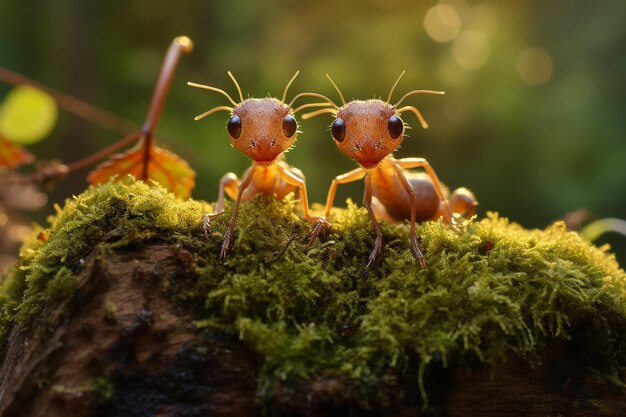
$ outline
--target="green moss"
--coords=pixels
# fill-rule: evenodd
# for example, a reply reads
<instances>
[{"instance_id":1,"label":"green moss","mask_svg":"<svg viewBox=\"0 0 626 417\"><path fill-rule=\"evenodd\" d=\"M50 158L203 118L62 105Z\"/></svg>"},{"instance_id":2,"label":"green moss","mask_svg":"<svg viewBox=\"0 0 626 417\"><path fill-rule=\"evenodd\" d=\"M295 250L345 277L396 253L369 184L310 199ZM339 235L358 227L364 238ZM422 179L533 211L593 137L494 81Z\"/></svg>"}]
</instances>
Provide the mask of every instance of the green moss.
<instances>
[{"instance_id":1,"label":"green moss","mask_svg":"<svg viewBox=\"0 0 626 417\"><path fill-rule=\"evenodd\" d=\"M105 300L104 306L105 310L105 316L108 320L115 321L117 318L117 306L113 302L109 300Z\"/></svg>"},{"instance_id":2,"label":"green moss","mask_svg":"<svg viewBox=\"0 0 626 417\"><path fill-rule=\"evenodd\" d=\"M78 271L85 256L98 244L111 250L151 239L180 242L195 250L199 265L195 276L168 283L170 292L184 307L192 306L199 332L227 332L233 334L258 355L260 391L270 390L276 380L317 376L340 376L375 390L382 384L390 384L411 367L419 370L420 384L429 365L437 361L449 366L476 361L494 365L513 355L534 364L541 361L543 349L555 341L578 345L597 373L619 384L626 380L626 276L606 247L596 248L558 222L544 230L527 230L492 213L482 220L451 227L438 222L427 222L418 228L428 267L421 269L409 253L407 225L383 225L386 245L383 257L367 269L363 268L375 237L366 212L352 204L334 212L332 231L308 248L304 242L310 227L295 211L298 202L259 198L242 206L233 249L224 264L217 259L228 215L216 218L209 240L203 238L201 216L212 208L202 202L177 200L164 189L129 180L91 188L71 201L50 220L52 226L25 243L21 256L22 268L4 282L0 298L2 335L16 321L29 322L38 317L42 307L60 297L70 297L75 284L72 271Z\"/></svg>"},{"instance_id":3,"label":"green moss","mask_svg":"<svg viewBox=\"0 0 626 417\"><path fill-rule=\"evenodd\" d=\"M210 209L208 205L190 200L184 203L174 198L163 188L151 187L130 178L119 185L107 185L92 187L78 197L67 201L64 208L56 207L57 214L49 218L50 225L48 229L36 229L24 244L20 252L21 267L3 280L0 289L0 337L4 338L14 322L29 322L36 319L44 306L55 299L72 296L76 284L73 272L79 270L86 257L99 242L106 238L106 248L114 249L164 234L174 239L192 235L200 224L198 214Z\"/></svg>"}]
</instances>

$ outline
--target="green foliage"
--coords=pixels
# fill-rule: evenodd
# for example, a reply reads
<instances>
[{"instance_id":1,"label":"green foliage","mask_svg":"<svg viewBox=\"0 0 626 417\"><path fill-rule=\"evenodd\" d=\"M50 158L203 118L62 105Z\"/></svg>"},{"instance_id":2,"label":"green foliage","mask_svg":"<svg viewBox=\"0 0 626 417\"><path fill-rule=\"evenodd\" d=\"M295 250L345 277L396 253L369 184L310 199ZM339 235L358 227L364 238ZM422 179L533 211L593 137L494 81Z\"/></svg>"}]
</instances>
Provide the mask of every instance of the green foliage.
<instances>
[{"instance_id":1,"label":"green foliage","mask_svg":"<svg viewBox=\"0 0 626 417\"><path fill-rule=\"evenodd\" d=\"M70 297L75 283L71 271L80 269L81 260L98 245L108 251L148 239L179 242L195 249L198 265L195 275L168 281L168 294L194 314L198 333L227 332L236 336L258 356L260 390L265 393L278 380L316 376L340 377L375 390L410 369L418 369L421 385L433 361L449 366L476 361L494 365L513 355L534 364L541 360L543 349L555 342L576 344L598 373L619 384L626 380L626 276L606 247L596 248L558 222L544 230L527 230L496 215L453 228L439 222L428 222L418 227L428 267L421 269L410 254L407 225L383 225L386 245L384 256L367 270L363 267L373 244L374 233L365 212L351 203L347 209L334 211L332 231L308 248L304 242L310 226L295 213L296 201L260 197L242 206L232 252L223 264L217 259L228 215L216 218L208 241L202 234L201 219L211 208L202 202L178 200L159 186L152 187L130 180L93 187L71 201L50 220L51 226L24 245L21 270L4 282L0 298L3 335L14 321L29 322L37 318L43 306L60 297ZM102 241L113 233L118 239Z\"/></svg>"}]
</instances>

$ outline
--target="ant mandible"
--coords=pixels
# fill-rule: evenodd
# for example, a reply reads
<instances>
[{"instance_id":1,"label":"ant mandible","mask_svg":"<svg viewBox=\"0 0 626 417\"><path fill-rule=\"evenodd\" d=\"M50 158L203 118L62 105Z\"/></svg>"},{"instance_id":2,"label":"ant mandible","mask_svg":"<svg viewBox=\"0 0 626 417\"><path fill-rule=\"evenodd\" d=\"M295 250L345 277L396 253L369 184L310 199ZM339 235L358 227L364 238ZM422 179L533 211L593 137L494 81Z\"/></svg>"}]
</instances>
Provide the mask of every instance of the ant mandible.
<instances>
[{"instance_id":1,"label":"ant mandible","mask_svg":"<svg viewBox=\"0 0 626 417\"><path fill-rule=\"evenodd\" d=\"M232 145L252 159L252 166L245 171L240 181L234 173L228 173L220 180L216 212L204 215L203 226L204 232L208 239L211 221L215 217L223 213L224 192L235 201L230 220L227 227L219 257L224 260L233 240L235 224L240 203L250 200L258 194L275 195L278 199L282 199L291 192L299 192L305 219L314 223L311 240L328 224L324 218L310 215L304 177L301 171L290 166L282 160L282 154L291 147L295 140L298 126L294 114L304 108L326 106L326 102L305 104L294 110L291 105L302 96L324 97L314 93L301 93L295 96L289 104L285 103L288 89L298 75L299 71L287 83L280 101L275 98L252 98L244 99L241 88L230 70L228 74L234 83L239 94L240 102L235 102L228 93L218 88L189 82L188 85L217 92L225 96L233 106L218 106L195 117L196 122L217 111L230 111L231 116L227 124L227 129Z\"/></svg>"},{"instance_id":2,"label":"ant mandible","mask_svg":"<svg viewBox=\"0 0 626 417\"><path fill-rule=\"evenodd\" d=\"M414 106L397 107L407 98L416 94L426 94L443 95L443 91L414 90L407 93L395 104L390 104L394 90L405 72L403 71L391 88L387 100L383 101L378 99L356 100L346 103L343 95L330 76L326 75L338 93L343 104L340 108L331 100L325 97L326 102L333 108L325 108L303 115L303 120L325 113L332 113L336 118L331 126L331 132L337 146L342 152L356 161L360 167L338 176L333 180L328 193L324 216L328 217L332 208L337 186L364 178L365 184L363 203L372 221L376 234L375 244L368 261L367 267L381 255L383 247L383 235L371 203L374 196L393 219L410 219L410 240L412 252L421 266L426 266L416 233L415 226L418 208L418 196L404 169L423 168L431 179L437 199L437 209L445 222L451 222L452 211L435 172L425 158L409 158L395 159L391 154L403 142L405 125L400 117L403 112L410 111L417 116L423 128L429 127L420 111Z\"/></svg>"}]
</instances>

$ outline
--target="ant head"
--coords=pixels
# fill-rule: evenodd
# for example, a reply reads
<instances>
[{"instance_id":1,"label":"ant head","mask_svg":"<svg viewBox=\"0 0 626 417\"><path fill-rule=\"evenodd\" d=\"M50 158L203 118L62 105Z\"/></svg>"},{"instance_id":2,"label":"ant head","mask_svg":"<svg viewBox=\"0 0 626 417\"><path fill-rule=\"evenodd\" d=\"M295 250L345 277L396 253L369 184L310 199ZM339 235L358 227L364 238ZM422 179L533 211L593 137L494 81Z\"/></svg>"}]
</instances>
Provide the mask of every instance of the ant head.
<instances>
[{"instance_id":1,"label":"ant head","mask_svg":"<svg viewBox=\"0 0 626 417\"><path fill-rule=\"evenodd\" d=\"M234 106L220 106L212 109L196 117L195 120L199 120L217 111L223 110L231 112L231 116L227 124L227 129L232 145L251 158L255 164L263 166L271 165L279 155L289 149L295 140L298 126L293 114L295 113L291 108L291 104L285 104L285 98L289 87L299 73L295 74L286 86L282 99L268 98L259 99L253 98L244 99L240 87L230 71L228 73L238 90L240 102L236 102L224 91L216 88L188 82L188 85L218 92L226 96Z\"/></svg>"},{"instance_id":2,"label":"ant head","mask_svg":"<svg viewBox=\"0 0 626 417\"><path fill-rule=\"evenodd\" d=\"M296 138L297 122L286 105L275 98L266 98L260 99L250 98L243 101L232 110L232 115L227 124L228 133L232 145L247 155L258 165L270 165L282 153L291 147Z\"/></svg>"},{"instance_id":3,"label":"ant head","mask_svg":"<svg viewBox=\"0 0 626 417\"><path fill-rule=\"evenodd\" d=\"M363 167L367 169L376 167L379 162L396 149L401 143L403 139L404 124L396 110L387 103L380 100L373 99L364 101L360 100L351 101L340 108L331 127L331 132L335 143L342 152L354 159Z\"/></svg>"},{"instance_id":4,"label":"ant head","mask_svg":"<svg viewBox=\"0 0 626 417\"><path fill-rule=\"evenodd\" d=\"M338 148L345 154L357 161L363 168L370 169L376 167L381 160L397 149L404 139L405 124L401 118L402 112L409 110L416 114L424 128L429 127L418 109L411 106L397 108L406 98L414 94L444 94L443 92L424 90L415 90L406 94L394 105L390 104L391 97L396 86L404 74L404 71L393 85L386 102L378 99L362 100L355 100L347 103L338 87L331 78L327 76L337 91L343 103L343 107L332 109L323 109L303 115L303 119L307 119L316 115L324 113L332 113L336 118L331 126L331 133Z\"/></svg>"}]
</instances>

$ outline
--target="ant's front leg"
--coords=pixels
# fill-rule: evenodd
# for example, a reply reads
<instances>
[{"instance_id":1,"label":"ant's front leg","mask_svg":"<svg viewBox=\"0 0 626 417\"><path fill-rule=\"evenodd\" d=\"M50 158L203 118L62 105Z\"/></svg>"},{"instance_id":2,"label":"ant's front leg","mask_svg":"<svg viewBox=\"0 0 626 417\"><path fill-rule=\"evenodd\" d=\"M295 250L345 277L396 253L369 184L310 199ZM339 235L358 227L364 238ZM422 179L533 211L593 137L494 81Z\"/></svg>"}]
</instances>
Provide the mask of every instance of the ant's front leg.
<instances>
[{"instance_id":1,"label":"ant's front leg","mask_svg":"<svg viewBox=\"0 0 626 417\"><path fill-rule=\"evenodd\" d=\"M365 169L361 168L357 168L349 172L338 176L334 178L332 182L328 192L326 205L325 210L325 218L328 218L332 209L337 187L340 184L344 184L362 179L366 174ZM311 243L318 235L314 235L310 241ZM318 233L321 231L321 227Z\"/></svg>"},{"instance_id":2,"label":"ant's front leg","mask_svg":"<svg viewBox=\"0 0 626 417\"><path fill-rule=\"evenodd\" d=\"M226 255L230 248L234 235L234 229L237 217L240 202L244 192L250 184L253 178L257 168L253 165L247 173L239 186L238 192L236 197L231 216L224 237L223 243L221 248L220 257L221 261L225 260Z\"/></svg>"},{"instance_id":3,"label":"ant's front leg","mask_svg":"<svg viewBox=\"0 0 626 417\"><path fill-rule=\"evenodd\" d=\"M215 212L205 214L203 220L203 229L206 237L208 240L211 229L211 221L224 212L223 208L224 196L225 191L234 201L237 195L237 189L240 185L240 182L236 175L232 173L228 173L223 176L219 183L217 206Z\"/></svg>"},{"instance_id":4,"label":"ant's front leg","mask_svg":"<svg viewBox=\"0 0 626 417\"><path fill-rule=\"evenodd\" d=\"M370 255L366 268L380 256L382 252L384 246L383 241L383 236L381 228L375 216L374 212L372 208L372 194L371 179L368 175L365 178L365 188L363 202L364 206L368 212L373 224L376 234L376 238L375 242L374 247Z\"/></svg>"}]
</instances>

